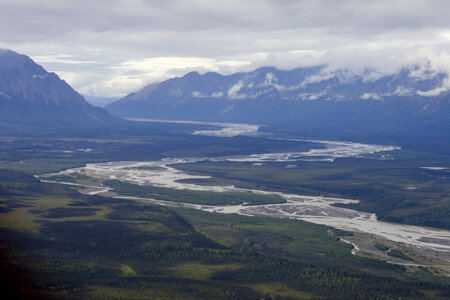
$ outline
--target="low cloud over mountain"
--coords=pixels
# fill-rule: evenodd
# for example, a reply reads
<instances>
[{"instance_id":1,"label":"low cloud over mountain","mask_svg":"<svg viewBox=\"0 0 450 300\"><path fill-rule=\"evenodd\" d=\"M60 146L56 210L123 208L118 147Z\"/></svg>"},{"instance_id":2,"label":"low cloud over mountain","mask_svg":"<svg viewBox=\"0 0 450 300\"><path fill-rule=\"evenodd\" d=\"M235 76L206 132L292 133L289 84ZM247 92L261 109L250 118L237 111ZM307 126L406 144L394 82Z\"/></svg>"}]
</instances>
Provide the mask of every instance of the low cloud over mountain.
<instances>
[{"instance_id":1,"label":"low cloud over mountain","mask_svg":"<svg viewBox=\"0 0 450 300\"><path fill-rule=\"evenodd\" d=\"M387 131L407 133L414 127L420 132L445 132L449 129L450 93L446 87L448 78L446 74L417 66L410 66L393 75L385 75L368 69L360 74L355 74L348 70L338 70L330 71L325 65L284 71L269 67L260 68L251 72L241 72L226 76L210 72L202 75L196 72L189 73L184 76L167 80L158 84L149 85L143 89L107 106L106 109L113 114L125 117L146 117L150 118L207 121L238 122L297 128L302 130L327 131L358 130L372 132L382 132Z\"/></svg>"}]
</instances>

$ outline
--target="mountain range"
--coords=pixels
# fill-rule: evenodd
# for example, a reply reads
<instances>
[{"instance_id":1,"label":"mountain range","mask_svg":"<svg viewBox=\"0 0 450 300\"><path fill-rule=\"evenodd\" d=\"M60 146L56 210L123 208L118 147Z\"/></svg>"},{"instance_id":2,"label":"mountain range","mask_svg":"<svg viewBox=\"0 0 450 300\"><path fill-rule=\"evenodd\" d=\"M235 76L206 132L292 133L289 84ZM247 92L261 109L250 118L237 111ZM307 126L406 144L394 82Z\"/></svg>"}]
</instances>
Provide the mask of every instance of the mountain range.
<instances>
[{"instance_id":1,"label":"mountain range","mask_svg":"<svg viewBox=\"0 0 450 300\"><path fill-rule=\"evenodd\" d=\"M306 67L286 71L264 66L251 72L243 72L227 75L210 72L203 74L191 72L182 77L172 78L146 87L108 105L104 109L93 106L54 73L49 73L27 56L8 50L0 50L0 128L37 128L73 128L115 124L122 117L173 120L249 123L290 130L312 136L331 136L342 137L354 134L379 135L397 135L450 136L450 93L445 87L448 80L447 74L435 72L425 66L411 66L391 75L381 74L369 69L357 75L347 70L328 71L327 66Z\"/></svg>"},{"instance_id":2,"label":"mountain range","mask_svg":"<svg viewBox=\"0 0 450 300\"><path fill-rule=\"evenodd\" d=\"M108 124L117 120L103 109L92 106L68 84L54 73L50 73L27 56L19 54L10 50L0 50L0 127L5 128L19 127L24 128L28 127L33 128L82 127Z\"/></svg>"},{"instance_id":3,"label":"mountain range","mask_svg":"<svg viewBox=\"0 0 450 300\"><path fill-rule=\"evenodd\" d=\"M174 78L156 84L152 84L105 107L111 114L124 117L182 120L249 123L294 129L312 133L329 132L340 133L350 131L365 132L369 134L430 134L447 135L450 131L450 92L443 87L447 78L446 74L433 72L428 68L413 66L406 68L395 74L385 75L368 69L361 74L355 74L347 70L327 71L327 66L316 66L285 71L270 67L263 67L251 72L241 72L226 76L212 72L202 74L191 72L182 77Z\"/></svg>"}]
</instances>

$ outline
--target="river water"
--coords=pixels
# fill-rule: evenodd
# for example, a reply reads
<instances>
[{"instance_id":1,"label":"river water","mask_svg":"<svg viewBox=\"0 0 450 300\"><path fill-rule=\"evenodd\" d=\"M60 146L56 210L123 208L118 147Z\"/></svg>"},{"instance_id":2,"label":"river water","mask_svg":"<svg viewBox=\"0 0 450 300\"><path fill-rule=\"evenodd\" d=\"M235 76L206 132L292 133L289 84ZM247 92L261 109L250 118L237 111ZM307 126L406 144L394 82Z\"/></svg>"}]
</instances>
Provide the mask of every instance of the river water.
<instances>
[{"instance_id":1,"label":"river water","mask_svg":"<svg viewBox=\"0 0 450 300\"><path fill-rule=\"evenodd\" d=\"M234 213L249 216L266 216L297 219L319 224L327 225L344 230L357 231L382 236L390 240L407 244L423 249L430 249L441 251L446 259L450 259L450 231L423 227L390 223L378 221L375 214L367 213L339 207L331 206L336 203L354 203L358 200L313 196L309 196L239 188L232 186L217 186L180 182L186 179L207 179L211 177L188 174L173 167L173 165L203 161L221 162L219 161L250 162L257 165L272 162L283 162L287 163L286 167L295 166L291 163L303 160L333 161L337 158L355 158L371 156L377 159L392 159L388 152L401 148L395 146L362 144L349 142L321 141L309 141L322 145L304 152L268 153L237 156L206 158L168 158L157 161L137 162L129 161L88 164L84 167L65 170L57 174L68 174L79 173L104 180L115 179L141 185L151 185L170 188L217 192L249 192L257 194L276 194L286 199L286 203L280 204L258 205L241 205L219 206L187 204L181 206L212 212L223 213ZM218 135L227 137L240 134L255 135L258 129L257 125L209 123L200 123L224 127L216 130L196 131L192 134ZM98 194L109 193L109 188L99 185L85 185L82 192L90 194ZM119 195L118 198L126 198L172 206L180 206L180 203L124 196ZM39 178L44 181L55 174L40 175Z\"/></svg>"}]
</instances>

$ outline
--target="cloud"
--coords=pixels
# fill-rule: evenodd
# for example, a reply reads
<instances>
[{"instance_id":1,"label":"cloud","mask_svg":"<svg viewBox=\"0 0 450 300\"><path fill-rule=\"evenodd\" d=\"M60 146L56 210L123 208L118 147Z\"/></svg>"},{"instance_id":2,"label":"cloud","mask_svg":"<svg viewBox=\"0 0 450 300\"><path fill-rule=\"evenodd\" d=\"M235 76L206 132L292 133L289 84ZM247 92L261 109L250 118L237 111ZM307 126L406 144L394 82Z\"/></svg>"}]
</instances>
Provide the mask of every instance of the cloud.
<instances>
[{"instance_id":1,"label":"cloud","mask_svg":"<svg viewBox=\"0 0 450 300\"><path fill-rule=\"evenodd\" d=\"M326 95L326 91L323 91L319 93L299 93L298 97L299 96L302 100L308 100L313 101L311 100L316 100L325 95Z\"/></svg>"},{"instance_id":2,"label":"cloud","mask_svg":"<svg viewBox=\"0 0 450 300\"><path fill-rule=\"evenodd\" d=\"M444 92L448 91L448 88L446 87L439 87L434 89L426 91L417 91L416 93L421 96L430 97L438 96L439 95Z\"/></svg>"},{"instance_id":3,"label":"cloud","mask_svg":"<svg viewBox=\"0 0 450 300\"><path fill-rule=\"evenodd\" d=\"M266 87L273 87L279 91L283 91L286 90L286 87L282 85L277 84L278 79L276 78L274 74L269 72L269 73L266 74L265 78L265 82L261 84L261 86ZM251 87L250 85L249 87Z\"/></svg>"},{"instance_id":4,"label":"cloud","mask_svg":"<svg viewBox=\"0 0 450 300\"><path fill-rule=\"evenodd\" d=\"M194 91L193 93L192 91L192 96L196 98L205 98L206 96L202 93L198 91Z\"/></svg>"},{"instance_id":5,"label":"cloud","mask_svg":"<svg viewBox=\"0 0 450 300\"><path fill-rule=\"evenodd\" d=\"M325 0L307 1L285 0L282 5L274 0L223 1L205 0L166 1L150 0L71 1L67 0L0 0L0 47L7 48L29 55L48 70L57 73L82 93L89 93L94 96L121 96L147 84L195 70L202 72L213 71L228 74L237 71L248 71L258 67L270 65L284 70L302 66L327 65L328 73L344 68L358 74L366 74L366 79L371 80L384 74L392 74L408 64L427 65L434 72L450 73L450 19L447 15L450 10L450 2L442 0L359 1L355 0L329 1ZM364 73L367 68L376 71L371 74Z\"/></svg>"},{"instance_id":6,"label":"cloud","mask_svg":"<svg viewBox=\"0 0 450 300\"><path fill-rule=\"evenodd\" d=\"M400 86L398 87L397 87L395 91L393 93L394 95L401 96L407 96L412 94L413 92L412 90L401 86Z\"/></svg>"},{"instance_id":7,"label":"cloud","mask_svg":"<svg viewBox=\"0 0 450 300\"><path fill-rule=\"evenodd\" d=\"M370 99L377 100L382 100L382 96L381 98L378 94L372 93L365 93L359 98L366 100Z\"/></svg>"},{"instance_id":8,"label":"cloud","mask_svg":"<svg viewBox=\"0 0 450 300\"><path fill-rule=\"evenodd\" d=\"M320 72L320 73L316 75L312 75L306 78L301 84L301 86L305 86L312 83L316 83L333 78L337 75L334 74L334 72L328 72L324 71L326 72Z\"/></svg>"},{"instance_id":9,"label":"cloud","mask_svg":"<svg viewBox=\"0 0 450 300\"><path fill-rule=\"evenodd\" d=\"M239 95L238 93L244 86L244 84L242 80L241 80L237 82L237 83L230 87L227 93L228 98L233 99L237 99L242 98L242 95Z\"/></svg>"}]
</instances>

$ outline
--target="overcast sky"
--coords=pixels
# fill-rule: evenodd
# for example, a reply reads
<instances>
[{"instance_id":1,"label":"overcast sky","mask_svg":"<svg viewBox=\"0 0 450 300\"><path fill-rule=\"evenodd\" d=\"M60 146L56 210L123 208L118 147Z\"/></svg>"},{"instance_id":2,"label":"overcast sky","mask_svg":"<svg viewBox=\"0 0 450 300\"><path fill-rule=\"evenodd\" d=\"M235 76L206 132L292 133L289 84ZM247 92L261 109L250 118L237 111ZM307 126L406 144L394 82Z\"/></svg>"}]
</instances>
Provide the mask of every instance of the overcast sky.
<instances>
[{"instance_id":1,"label":"overcast sky","mask_svg":"<svg viewBox=\"0 0 450 300\"><path fill-rule=\"evenodd\" d=\"M322 0L308 1L280 0L276 1L264 0L102 0L0 0L0 48L7 48L30 56L49 71L55 72L82 94L94 96L119 97L142 87L146 84L185 74L190 71L215 71L226 74L234 72L251 70L260 66L274 66L283 69L321 64L327 64L332 68L349 68L357 72L365 68L372 68L385 73L391 73L406 65L428 63L433 70L450 72L450 1L442 0L389 0Z\"/></svg>"}]
</instances>

